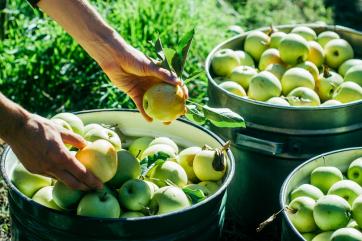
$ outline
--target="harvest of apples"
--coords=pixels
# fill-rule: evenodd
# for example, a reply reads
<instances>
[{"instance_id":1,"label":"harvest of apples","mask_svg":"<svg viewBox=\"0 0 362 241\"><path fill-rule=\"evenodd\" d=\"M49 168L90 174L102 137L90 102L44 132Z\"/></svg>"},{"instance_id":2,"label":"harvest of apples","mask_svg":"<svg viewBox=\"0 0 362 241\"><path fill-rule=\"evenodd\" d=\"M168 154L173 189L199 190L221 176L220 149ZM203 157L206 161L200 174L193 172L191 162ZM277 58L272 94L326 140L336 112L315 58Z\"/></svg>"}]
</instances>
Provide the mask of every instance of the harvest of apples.
<instances>
[{"instance_id":1,"label":"harvest of apples","mask_svg":"<svg viewBox=\"0 0 362 241\"><path fill-rule=\"evenodd\" d=\"M285 208L289 218L293 225L307 241L362 241L362 173L362 156L351 162L346 173L342 173L341 170L333 166L323 166L315 168L311 173L309 179L310 183L301 185L294 189L290 194L290 204Z\"/></svg>"},{"instance_id":2,"label":"harvest of apples","mask_svg":"<svg viewBox=\"0 0 362 241\"><path fill-rule=\"evenodd\" d=\"M352 46L335 32L331 31L325 31L318 34L311 28L304 26L297 26L288 33L283 32L271 27L268 33L257 30L251 32L245 37L243 49L234 50L230 49L221 49L214 54L211 63L214 79L220 87L237 96L280 106L334 106L357 101L362 99L362 60L356 58Z\"/></svg>"},{"instance_id":3,"label":"harvest of apples","mask_svg":"<svg viewBox=\"0 0 362 241\"><path fill-rule=\"evenodd\" d=\"M167 137L151 137L147 136L126 140L124 136L118 134L117 129L100 123L92 123L85 126L81 119L72 113L62 113L54 116L51 120L60 126L83 136L88 143L83 149L77 150L70 146L68 148L82 164L104 183L104 188L100 190L94 190L86 192L70 188L60 181L47 177L31 173L20 163L16 165L11 174L11 180L18 190L34 201L49 208L83 216L102 218L135 218L169 213L186 208L203 200L215 193L221 184L227 169L227 164L225 151L229 146L214 149L208 146L202 147L195 146L183 148ZM126 148L123 143L128 143Z\"/></svg>"}]
</instances>

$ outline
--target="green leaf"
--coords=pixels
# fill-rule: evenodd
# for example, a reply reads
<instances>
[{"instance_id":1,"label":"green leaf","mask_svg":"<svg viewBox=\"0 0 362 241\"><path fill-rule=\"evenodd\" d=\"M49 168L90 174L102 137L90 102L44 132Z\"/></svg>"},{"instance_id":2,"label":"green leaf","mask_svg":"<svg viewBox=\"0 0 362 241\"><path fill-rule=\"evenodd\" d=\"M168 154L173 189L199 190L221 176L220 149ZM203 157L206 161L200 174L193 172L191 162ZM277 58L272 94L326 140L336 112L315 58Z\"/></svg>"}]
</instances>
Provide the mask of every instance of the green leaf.
<instances>
[{"instance_id":1,"label":"green leaf","mask_svg":"<svg viewBox=\"0 0 362 241\"><path fill-rule=\"evenodd\" d=\"M174 70L172 66L172 63L174 58L176 54L176 51L174 49L168 48L164 48L163 51L167 65L166 64L166 69L170 70L168 71L172 71Z\"/></svg>"},{"instance_id":2,"label":"green leaf","mask_svg":"<svg viewBox=\"0 0 362 241\"><path fill-rule=\"evenodd\" d=\"M203 112L199 110L197 106L192 104L190 105L186 105L187 112L186 110L185 117L189 120L201 125L205 123L207 119L205 117Z\"/></svg>"},{"instance_id":3,"label":"green leaf","mask_svg":"<svg viewBox=\"0 0 362 241\"><path fill-rule=\"evenodd\" d=\"M166 59L165 58L163 50L163 46L160 38L159 37L156 41L155 45L154 45L156 52L157 56L162 60Z\"/></svg>"},{"instance_id":4,"label":"green leaf","mask_svg":"<svg viewBox=\"0 0 362 241\"><path fill-rule=\"evenodd\" d=\"M154 166L164 162L170 157L169 155L163 152L158 152L153 155L147 157L141 160L140 164L141 166L141 172L142 176L146 175L150 169L154 167Z\"/></svg>"},{"instance_id":5,"label":"green leaf","mask_svg":"<svg viewBox=\"0 0 362 241\"><path fill-rule=\"evenodd\" d=\"M234 128L238 128L241 127L245 128L245 122L244 120L241 116L227 108L213 108L206 105L202 106L204 114L205 117L214 125L218 127Z\"/></svg>"},{"instance_id":6,"label":"green leaf","mask_svg":"<svg viewBox=\"0 0 362 241\"><path fill-rule=\"evenodd\" d=\"M177 49L176 47L177 57L175 58L174 65L176 66L173 66L175 70L175 72L179 75L177 76L181 76L182 72L183 72L187 57L195 32L195 29L192 29L192 30L186 33L181 39L178 44Z\"/></svg>"},{"instance_id":7,"label":"green leaf","mask_svg":"<svg viewBox=\"0 0 362 241\"><path fill-rule=\"evenodd\" d=\"M186 84L190 81L194 79L204 73L204 71L200 71L193 73L187 77L184 81L185 85Z\"/></svg>"},{"instance_id":8,"label":"green leaf","mask_svg":"<svg viewBox=\"0 0 362 241\"><path fill-rule=\"evenodd\" d=\"M188 197L191 200L192 204L196 204L196 203L200 202L206 198L206 197L202 190L199 189L195 190L188 187L186 187L182 189L184 192Z\"/></svg>"}]
</instances>

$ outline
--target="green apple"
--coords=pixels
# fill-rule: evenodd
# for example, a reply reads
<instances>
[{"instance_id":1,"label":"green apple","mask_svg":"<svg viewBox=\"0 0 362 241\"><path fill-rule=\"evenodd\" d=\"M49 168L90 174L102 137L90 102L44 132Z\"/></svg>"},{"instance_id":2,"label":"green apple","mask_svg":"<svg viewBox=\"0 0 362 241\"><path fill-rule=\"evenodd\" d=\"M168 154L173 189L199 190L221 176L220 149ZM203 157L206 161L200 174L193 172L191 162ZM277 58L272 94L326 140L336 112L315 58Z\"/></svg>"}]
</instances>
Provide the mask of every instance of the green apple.
<instances>
[{"instance_id":1,"label":"green apple","mask_svg":"<svg viewBox=\"0 0 362 241\"><path fill-rule=\"evenodd\" d=\"M235 54L238 56L239 60L241 66L246 66L255 67L254 61L252 57L247 53L246 52L241 50L237 50L236 52L235 50Z\"/></svg>"},{"instance_id":2,"label":"green apple","mask_svg":"<svg viewBox=\"0 0 362 241\"><path fill-rule=\"evenodd\" d=\"M202 186L198 184L189 184L184 187L185 188L190 189L195 191L199 190L203 192L202 193L206 196L204 197L207 197L211 195L213 194L204 186Z\"/></svg>"},{"instance_id":3,"label":"green apple","mask_svg":"<svg viewBox=\"0 0 362 241\"><path fill-rule=\"evenodd\" d=\"M259 61L259 68L261 71L266 69L267 66L271 64L283 64L282 59L281 61L279 50L274 48L270 48L270 49L265 50L262 54Z\"/></svg>"},{"instance_id":4,"label":"green apple","mask_svg":"<svg viewBox=\"0 0 362 241\"><path fill-rule=\"evenodd\" d=\"M350 219L350 220L346 227L352 228L359 229L359 227L356 221L352 219ZM353 213L353 208L352 210L352 215Z\"/></svg>"},{"instance_id":5,"label":"green apple","mask_svg":"<svg viewBox=\"0 0 362 241\"><path fill-rule=\"evenodd\" d=\"M317 235L314 233L303 233L301 234L306 241L312 241L312 239Z\"/></svg>"},{"instance_id":6,"label":"green apple","mask_svg":"<svg viewBox=\"0 0 362 241\"><path fill-rule=\"evenodd\" d=\"M287 214L294 227L301 233L306 232L311 232L316 231L317 227L313 217L313 210L316 203L312 198L306 197L297 197L296 199L292 200L290 204L288 205Z\"/></svg>"},{"instance_id":7,"label":"green apple","mask_svg":"<svg viewBox=\"0 0 362 241\"><path fill-rule=\"evenodd\" d=\"M248 95L251 99L262 101L265 101L273 97L277 97L280 96L282 88L280 81L271 73L267 71L263 71L252 77L249 84Z\"/></svg>"},{"instance_id":8,"label":"green apple","mask_svg":"<svg viewBox=\"0 0 362 241\"><path fill-rule=\"evenodd\" d=\"M92 124L88 124L84 126L84 131L83 135L86 135L90 130L97 129L103 129L104 127L99 124L95 123L90 123Z\"/></svg>"},{"instance_id":9,"label":"green apple","mask_svg":"<svg viewBox=\"0 0 362 241\"><path fill-rule=\"evenodd\" d=\"M63 209L68 210L75 209L77 206L84 193L80 190L73 189L67 186L62 182L61 181L57 181L54 186L52 193L53 199L56 204Z\"/></svg>"},{"instance_id":10,"label":"green apple","mask_svg":"<svg viewBox=\"0 0 362 241\"><path fill-rule=\"evenodd\" d=\"M333 68L337 69L342 63L349 59L351 59L354 57L354 53L353 49L349 43L346 40L342 39L335 39L330 41L324 46L325 58L326 64L332 68Z\"/></svg>"},{"instance_id":11,"label":"green apple","mask_svg":"<svg viewBox=\"0 0 362 241\"><path fill-rule=\"evenodd\" d=\"M337 230L332 234L330 241L362 241L362 233L356 229L354 228L342 228Z\"/></svg>"},{"instance_id":12,"label":"green apple","mask_svg":"<svg viewBox=\"0 0 362 241\"><path fill-rule=\"evenodd\" d=\"M335 91L332 97L334 99L339 101L343 103L346 103L361 100L362 98L362 87L359 85L357 83L348 81L349 82L343 82Z\"/></svg>"},{"instance_id":13,"label":"green apple","mask_svg":"<svg viewBox=\"0 0 362 241\"><path fill-rule=\"evenodd\" d=\"M339 66L338 71L340 75L345 76L345 75L349 69L355 66L360 65L358 66L362 65L362 60L360 59L349 59L344 62Z\"/></svg>"},{"instance_id":14,"label":"green apple","mask_svg":"<svg viewBox=\"0 0 362 241\"><path fill-rule=\"evenodd\" d=\"M151 189L147 183L145 181L137 179L133 179L126 181L119 190L119 194L118 198L121 205L127 209L133 211L141 211L145 209L145 208L149 203L151 199L153 194Z\"/></svg>"},{"instance_id":15,"label":"green apple","mask_svg":"<svg viewBox=\"0 0 362 241\"><path fill-rule=\"evenodd\" d=\"M313 77L316 82L319 78L319 71L317 67L313 62L309 61L306 61L297 65L296 66L296 67L304 69L308 71Z\"/></svg>"},{"instance_id":16,"label":"green apple","mask_svg":"<svg viewBox=\"0 0 362 241\"><path fill-rule=\"evenodd\" d=\"M158 153L161 152L166 154L171 158L173 159L176 158L176 154L174 148L169 145L165 144L157 144L155 145L149 146L149 147L145 149L141 156L140 160L143 160L144 158L153 156Z\"/></svg>"},{"instance_id":17,"label":"green apple","mask_svg":"<svg viewBox=\"0 0 362 241\"><path fill-rule=\"evenodd\" d=\"M283 98L281 97L273 97L271 98L265 102L268 103L281 106L290 106L289 102Z\"/></svg>"},{"instance_id":18,"label":"green apple","mask_svg":"<svg viewBox=\"0 0 362 241\"><path fill-rule=\"evenodd\" d=\"M347 171L347 175L348 179L349 179L359 184L360 185L362 185L362 157L360 157L351 162Z\"/></svg>"},{"instance_id":19,"label":"green apple","mask_svg":"<svg viewBox=\"0 0 362 241\"><path fill-rule=\"evenodd\" d=\"M18 163L13 170L11 176L11 181L16 187L19 191L25 195L30 198L40 189L47 186L50 186L52 182L52 179L48 177L43 176L29 172L21 163Z\"/></svg>"},{"instance_id":20,"label":"green apple","mask_svg":"<svg viewBox=\"0 0 362 241\"><path fill-rule=\"evenodd\" d=\"M156 120L161 121L165 123L169 123L175 120L179 117L185 113L185 103L187 96L183 88L179 85L175 86L170 84L164 83L158 83L153 85L144 93L143 100L143 107L147 115L152 118Z\"/></svg>"},{"instance_id":21,"label":"green apple","mask_svg":"<svg viewBox=\"0 0 362 241\"><path fill-rule=\"evenodd\" d=\"M320 106L335 106L343 104L339 101L331 99L332 100L328 100L321 104Z\"/></svg>"},{"instance_id":22,"label":"green apple","mask_svg":"<svg viewBox=\"0 0 362 241\"><path fill-rule=\"evenodd\" d=\"M307 41L302 37L296 34L292 33L286 35L280 43L279 50L282 61L288 64L293 65L306 61L308 57L309 51L309 46Z\"/></svg>"},{"instance_id":23,"label":"green apple","mask_svg":"<svg viewBox=\"0 0 362 241\"><path fill-rule=\"evenodd\" d=\"M336 32L330 31L324 31L319 34L317 38L317 42L324 48L326 44L330 41L334 39L338 39L340 38L338 34Z\"/></svg>"},{"instance_id":24,"label":"green apple","mask_svg":"<svg viewBox=\"0 0 362 241\"><path fill-rule=\"evenodd\" d=\"M354 201L352 205L352 214L353 218L357 223L360 229L362 226L362 195L359 195Z\"/></svg>"},{"instance_id":25,"label":"green apple","mask_svg":"<svg viewBox=\"0 0 362 241\"><path fill-rule=\"evenodd\" d=\"M298 27L294 27L291 31L291 33L297 34L304 38L304 39L308 41L312 41L316 39L317 37L317 36L314 30L308 27L304 26L296 26Z\"/></svg>"},{"instance_id":26,"label":"green apple","mask_svg":"<svg viewBox=\"0 0 362 241\"><path fill-rule=\"evenodd\" d=\"M211 63L212 69L215 75L218 76L229 76L234 68L240 65L240 62L239 57L233 50L229 49L221 49L216 52L212 59Z\"/></svg>"},{"instance_id":27,"label":"green apple","mask_svg":"<svg viewBox=\"0 0 362 241\"><path fill-rule=\"evenodd\" d=\"M291 106L319 106L320 104L320 100L318 94L313 90L309 88L303 87L299 87L294 89L288 94L287 99Z\"/></svg>"},{"instance_id":28,"label":"green apple","mask_svg":"<svg viewBox=\"0 0 362 241\"><path fill-rule=\"evenodd\" d=\"M59 126L63 128L68 130L73 131L71 126L65 121L61 119L52 119L50 120Z\"/></svg>"},{"instance_id":29,"label":"green apple","mask_svg":"<svg viewBox=\"0 0 362 241\"><path fill-rule=\"evenodd\" d=\"M284 95L286 95L292 90L298 87L306 87L312 89L316 88L315 87L315 81L311 73L303 68L295 67L286 71L281 80L282 90Z\"/></svg>"},{"instance_id":30,"label":"green apple","mask_svg":"<svg viewBox=\"0 0 362 241\"><path fill-rule=\"evenodd\" d=\"M302 197L304 196L309 197L315 200L317 200L324 196L323 192L318 188L310 184L302 184L291 192L290 197L291 200L293 200L298 197Z\"/></svg>"},{"instance_id":31,"label":"green apple","mask_svg":"<svg viewBox=\"0 0 362 241\"><path fill-rule=\"evenodd\" d=\"M152 137L141 137L136 139L130 144L129 149L129 151L133 156L137 158L141 157L144 151L149 145L153 139Z\"/></svg>"},{"instance_id":32,"label":"green apple","mask_svg":"<svg viewBox=\"0 0 362 241\"><path fill-rule=\"evenodd\" d=\"M174 149L174 153L177 154L179 150L177 145L174 141L167 137L156 137L155 139L150 142L149 146L151 146L159 144L165 144L170 146Z\"/></svg>"},{"instance_id":33,"label":"green apple","mask_svg":"<svg viewBox=\"0 0 362 241\"><path fill-rule=\"evenodd\" d=\"M161 188L155 192L152 199L150 204L150 208L155 214L159 215L168 213L183 209L191 206L191 204L188 198L181 188L176 187L172 186L167 186Z\"/></svg>"},{"instance_id":34,"label":"green apple","mask_svg":"<svg viewBox=\"0 0 362 241\"><path fill-rule=\"evenodd\" d=\"M150 191L151 189L152 194L156 192L159 188L156 184L151 181L147 180L146 176L144 179L144 181L149 185Z\"/></svg>"},{"instance_id":35,"label":"green apple","mask_svg":"<svg viewBox=\"0 0 362 241\"><path fill-rule=\"evenodd\" d=\"M280 80L284 74L287 70L287 68L282 64L271 64L266 67L265 71L267 71L271 73L275 76Z\"/></svg>"},{"instance_id":36,"label":"green apple","mask_svg":"<svg viewBox=\"0 0 362 241\"><path fill-rule=\"evenodd\" d=\"M118 162L117 157L117 153L114 147L111 143L106 140L101 139L91 143L82 149L77 152L76 157L83 165L95 175L98 179L104 183L110 180L116 173Z\"/></svg>"},{"instance_id":37,"label":"green apple","mask_svg":"<svg viewBox=\"0 0 362 241\"><path fill-rule=\"evenodd\" d=\"M182 167L185 171L187 175L189 181L193 182L197 182L198 180L194 172L193 167L193 162L195 157L197 153L201 152L203 150L199 147L195 146L194 147L190 147L185 149L180 152L177 158L177 161Z\"/></svg>"},{"instance_id":38,"label":"green apple","mask_svg":"<svg viewBox=\"0 0 362 241\"><path fill-rule=\"evenodd\" d=\"M264 51L268 48L270 41L270 37L266 34L265 33L258 30L257 30L250 32L246 37L244 44L244 49L247 53L251 55L255 61L259 61L260 57Z\"/></svg>"},{"instance_id":39,"label":"green apple","mask_svg":"<svg viewBox=\"0 0 362 241\"><path fill-rule=\"evenodd\" d=\"M324 62L324 57L325 59L324 52L324 51L321 45L315 41L310 41L308 42L309 46L309 53L307 59L308 60L312 62L318 67L322 66L322 65Z\"/></svg>"},{"instance_id":40,"label":"green apple","mask_svg":"<svg viewBox=\"0 0 362 241\"><path fill-rule=\"evenodd\" d=\"M326 101L332 98L335 91L338 87L339 85L343 83L343 77L338 74L338 73L331 71L329 71L325 69L324 73L321 74L316 82L316 91L320 97L321 101Z\"/></svg>"},{"instance_id":41,"label":"green apple","mask_svg":"<svg viewBox=\"0 0 362 241\"><path fill-rule=\"evenodd\" d=\"M310 179L310 183L314 186L318 187L323 193L327 193L331 186L335 183L339 181L343 180L343 175L339 169L335 167L331 166L322 166L314 169L311 174Z\"/></svg>"},{"instance_id":42,"label":"green apple","mask_svg":"<svg viewBox=\"0 0 362 241\"><path fill-rule=\"evenodd\" d=\"M145 215L143 213L139 212L131 211L129 211L124 213L119 217L122 218L133 218L144 217Z\"/></svg>"},{"instance_id":43,"label":"green apple","mask_svg":"<svg viewBox=\"0 0 362 241\"><path fill-rule=\"evenodd\" d=\"M330 239L333 233L333 231L329 231L327 232L323 232L316 235L312 240L313 241L330 241Z\"/></svg>"},{"instance_id":44,"label":"green apple","mask_svg":"<svg viewBox=\"0 0 362 241\"><path fill-rule=\"evenodd\" d=\"M61 119L67 122L70 126L73 131L74 132L80 135L83 135L84 131L84 125L81 119L77 116L71 113L60 113L52 117L52 119Z\"/></svg>"},{"instance_id":45,"label":"green apple","mask_svg":"<svg viewBox=\"0 0 362 241\"><path fill-rule=\"evenodd\" d=\"M116 132L106 128L94 128L90 130L84 135L85 140L90 141L88 142L93 142L100 139L106 140L108 141L115 147L116 151L117 151L121 150L122 146L121 140Z\"/></svg>"},{"instance_id":46,"label":"green apple","mask_svg":"<svg viewBox=\"0 0 362 241\"><path fill-rule=\"evenodd\" d=\"M275 32L271 34L270 39L270 48L279 48L281 40L287 35L285 32L277 31L279 32Z\"/></svg>"},{"instance_id":47,"label":"green apple","mask_svg":"<svg viewBox=\"0 0 362 241\"><path fill-rule=\"evenodd\" d=\"M32 198L33 200L34 201L44 206L52 209L61 211L63 209L57 205L54 201L52 194L53 188L53 186L46 186L37 191Z\"/></svg>"},{"instance_id":48,"label":"green apple","mask_svg":"<svg viewBox=\"0 0 362 241\"><path fill-rule=\"evenodd\" d=\"M180 164L177 163L172 161L167 161L155 166L149 171L148 175L151 180L156 184L161 187L168 185L168 181L175 185L181 187L185 187L183 186L187 185L188 180L187 175L185 171Z\"/></svg>"},{"instance_id":49,"label":"green apple","mask_svg":"<svg viewBox=\"0 0 362 241\"><path fill-rule=\"evenodd\" d=\"M314 219L318 227L323 231L330 231L345 227L348 223L351 217L351 207L347 201L341 197L336 195L326 195L318 200L315 205L314 209L313 214Z\"/></svg>"},{"instance_id":50,"label":"green apple","mask_svg":"<svg viewBox=\"0 0 362 241\"><path fill-rule=\"evenodd\" d=\"M354 82L358 84L362 87L362 65L357 65L352 67L345 73L344 80L345 82L349 81Z\"/></svg>"},{"instance_id":51,"label":"green apple","mask_svg":"<svg viewBox=\"0 0 362 241\"><path fill-rule=\"evenodd\" d=\"M121 187L123 183L130 179L138 179L141 174L141 167L139 162L129 151L125 150L121 150L117 152L117 158L118 160L116 173L111 180L107 182L108 185L113 188L117 189Z\"/></svg>"},{"instance_id":52,"label":"green apple","mask_svg":"<svg viewBox=\"0 0 362 241\"><path fill-rule=\"evenodd\" d=\"M199 182L198 185L207 188L210 194L211 195L215 193L216 193L219 188L219 185L217 183L210 181L201 181L203 182Z\"/></svg>"},{"instance_id":53,"label":"green apple","mask_svg":"<svg viewBox=\"0 0 362 241\"><path fill-rule=\"evenodd\" d=\"M233 81L226 81L218 85L220 87L228 92L229 92L235 95L240 96L245 96L247 95L245 91L241 85Z\"/></svg>"},{"instance_id":54,"label":"green apple","mask_svg":"<svg viewBox=\"0 0 362 241\"><path fill-rule=\"evenodd\" d=\"M77 215L82 216L101 218L119 218L121 213L121 209L116 197L115 197L110 193L106 191L102 190L103 191L97 191L91 192L85 195L80 201L77 208Z\"/></svg>"},{"instance_id":55,"label":"green apple","mask_svg":"<svg viewBox=\"0 0 362 241\"><path fill-rule=\"evenodd\" d=\"M218 181L222 179L226 171L226 160L224 155L219 155L216 150L202 150L201 152L197 153L194 159L193 164L193 168L196 176L199 180L204 181Z\"/></svg>"},{"instance_id":56,"label":"green apple","mask_svg":"<svg viewBox=\"0 0 362 241\"><path fill-rule=\"evenodd\" d=\"M229 77L230 80L236 82L242 86L245 90L248 89L249 85L250 79L257 74L258 71L255 68L247 66L238 66L232 70L231 74Z\"/></svg>"},{"instance_id":57,"label":"green apple","mask_svg":"<svg viewBox=\"0 0 362 241\"><path fill-rule=\"evenodd\" d=\"M362 194L362 188L360 185L353 181L349 180L342 180L332 185L328 192L329 196L331 194L337 195L343 198L351 205L352 205L354 201L358 196Z\"/></svg>"}]
</instances>

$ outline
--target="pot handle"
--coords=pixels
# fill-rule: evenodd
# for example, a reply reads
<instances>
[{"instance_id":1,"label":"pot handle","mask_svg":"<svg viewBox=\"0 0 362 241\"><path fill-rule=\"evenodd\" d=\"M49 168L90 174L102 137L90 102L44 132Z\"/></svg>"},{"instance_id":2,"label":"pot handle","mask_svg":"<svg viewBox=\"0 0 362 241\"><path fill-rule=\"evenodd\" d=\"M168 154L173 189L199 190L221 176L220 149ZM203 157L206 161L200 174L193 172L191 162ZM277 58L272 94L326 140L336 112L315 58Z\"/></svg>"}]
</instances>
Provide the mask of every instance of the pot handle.
<instances>
[{"instance_id":1,"label":"pot handle","mask_svg":"<svg viewBox=\"0 0 362 241\"><path fill-rule=\"evenodd\" d=\"M248 148L269 154L275 155L283 153L284 147L284 143L279 142L275 142L257 138L246 135L245 134L237 133L235 140L235 144L239 146Z\"/></svg>"}]
</instances>

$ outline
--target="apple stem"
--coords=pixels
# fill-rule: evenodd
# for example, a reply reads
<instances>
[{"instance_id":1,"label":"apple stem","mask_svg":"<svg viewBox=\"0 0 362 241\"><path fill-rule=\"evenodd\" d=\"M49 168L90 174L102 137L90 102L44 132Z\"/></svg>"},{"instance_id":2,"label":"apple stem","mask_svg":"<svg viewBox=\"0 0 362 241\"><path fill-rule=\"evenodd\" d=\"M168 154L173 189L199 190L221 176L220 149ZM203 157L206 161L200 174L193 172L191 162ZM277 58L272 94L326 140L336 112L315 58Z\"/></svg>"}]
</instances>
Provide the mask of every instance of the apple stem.
<instances>
[{"instance_id":1,"label":"apple stem","mask_svg":"<svg viewBox=\"0 0 362 241\"><path fill-rule=\"evenodd\" d=\"M326 65L324 65L323 68L323 77L326 78L330 77L331 75L329 71L329 67Z\"/></svg>"},{"instance_id":2,"label":"apple stem","mask_svg":"<svg viewBox=\"0 0 362 241\"><path fill-rule=\"evenodd\" d=\"M277 32L277 31L273 25L274 24L270 24L270 27L267 33L268 36L270 36L274 33Z\"/></svg>"},{"instance_id":3,"label":"apple stem","mask_svg":"<svg viewBox=\"0 0 362 241\"><path fill-rule=\"evenodd\" d=\"M256 230L257 232L261 232L264 228L273 222L274 222L274 221L281 212L285 210L289 210L289 207L285 207L281 209L277 212L273 214L267 219L261 223L259 225Z\"/></svg>"},{"instance_id":4,"label":"apple stem","mask_svg":"<svg viewBox=\"0 0 362 241\"><path fill-rule=\"evenodd\" d=\"M105 201L106 200L107 192L104 192L100 199L102 200L100 201Z\"/></svg>"}]
</instances>

